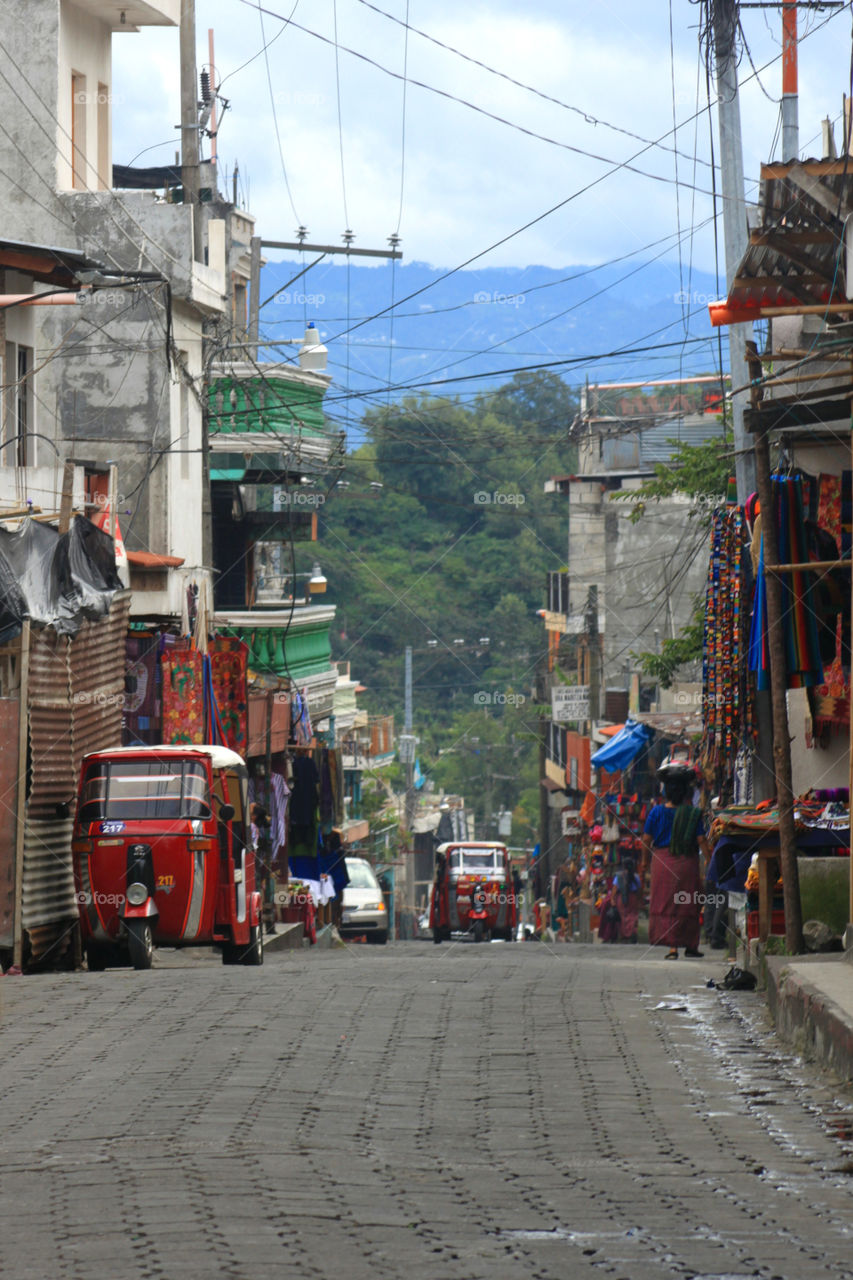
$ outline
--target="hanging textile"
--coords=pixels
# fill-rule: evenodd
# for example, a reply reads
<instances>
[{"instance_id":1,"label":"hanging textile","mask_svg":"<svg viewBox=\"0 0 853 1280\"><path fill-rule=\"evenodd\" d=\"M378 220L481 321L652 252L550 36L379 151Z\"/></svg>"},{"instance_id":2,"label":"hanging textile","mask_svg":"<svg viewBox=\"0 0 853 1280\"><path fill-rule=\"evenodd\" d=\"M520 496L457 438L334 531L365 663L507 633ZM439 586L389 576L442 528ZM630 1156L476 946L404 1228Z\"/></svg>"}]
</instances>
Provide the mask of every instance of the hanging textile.
<instances>
[{"instance_id":1,"label":"hanging textile","mask_svg":"<svg viewBox=\"0 0 853 1280\"><path fill-rule=\"evenodd\" d=\"M766 582L764 571L764 539L760 536L758 562L749 642L748 661L749 670L755 673L758 690L768 690L770 685Z\"/></svg>"},{"instance_id":2,"label":"hanging textile","mask_svg":"<svg viewBox=\"0 0 853 1280\"><path fill-rule=\"evenodd\" d=\"M817 520L818 526L832 536L838 549L841 543L842 523L842 476L828 475L821 475L819 479L819 494Z\"/></svg>"},{"instance_id":3,"label":"hanging textile","mask_svg":"<svg viewBox=\"0 0 853 1280\"><path fill-rule=\"evenodd\" d=\"M157 635L128 635L126 642L126 654L123 732L124 745L141 744L155 744L161 741L159 707L157 692Z\"/></svg>"},{"instance_id":4,"label":"hanging textile","mask_svg":"<svg viewBox=\"0 0 853 1280\"><path fill-rule=\"evenodd\" d=\"M202 655L195 649L176 649L164 652L161 659L163 714L163 743L168 744L186 744L201 745L204 740L204 703Z\"/></svg>"},{"instance_id":5,"label":"hanging textile","mask_svg":"<svg viewBox=\"0 0 853 1280\"><path fill-rule=\"evenodd\" d=\"M313 737L313 731L309 713L307 695L305 689L300 692L294 689L291 693L291 736L298 746L309 746Z\"/></svg>"},{"instance_id":6,"label":"hanging textile","mask_svg":"<svg viewBox=\"0 0 853 1280\"><path fill-rule=\"evenodd\" d=\"M247 676L248 646L236 637L218 636L210 643L209 652L212 686L219 717L224 745L242 755L246 753L248 707Z\"/></svg>"},{"instance_id":7,"label":"hanging textile","mask_svg":"<svg viewBox=\"0 0 853 1280\"><path fill-rule=\"evenodd\" d=\"M788 687L803 687L823 683L823 669L820 656L815 601L813 596L814 576L810 571L781 574L781 619L785 649ZM802 563L809 561L809 549L804 519L802 476L773 476L774 502L777 524L778 552L781 564Z\"/></svg>"},{"instance_id":8,"label":"hanging textile","mask_svg":"<svg viewBox=\"0 0 853 1280\"><path fill-rule=\"evenodd\" d=\"M273 771L271 778L271 837L273 853L273 863L279 862L287 851L287 817L288 805L291 793L286 780L281 773Z\"/></svg>"},{"instance_id":9,"label":"hanging textile","mask_svg":"<svg viewBox=\"0 0 853 1280\"><path fill-rule=\"evenodd\" d=\"M752 562L748 549L748 533L743 510L735 505L716 510L712 520L708 574L706 584L703 638L703 761L727 776L731 773L738 750L753 741L754 708L748 669L761 670L761 629L748 631L749 616L747 607L752 581ZM753 617L761 617L761 601L757 602ZM763 587L763 578L759 572L758 583Z\"/></svg>"},{"instance_id":10,"label":"hanging textile","mask_svg":"<svg viewBox=\"0 0 853 1280\"><path fill-rule=\"evenodd\" d=\"M849 558L853 549L853 471L846 470L842 473L841 484L840 550L842 558Z\"/></svg>"},{"instance_id":11,"label":"hanging textile","mask_svg":"<svg viewBox=\"0 0 853 1280\"><path fill-rule=\"evenodd\" d=\"M842 660L842 624L839 618L836 635L836 654L832 662L826 669L824 683L809 690L814 745L827 746L831 734L849 734L851 685L849 668L845 669Z\"/></svg>"}]
</instances>

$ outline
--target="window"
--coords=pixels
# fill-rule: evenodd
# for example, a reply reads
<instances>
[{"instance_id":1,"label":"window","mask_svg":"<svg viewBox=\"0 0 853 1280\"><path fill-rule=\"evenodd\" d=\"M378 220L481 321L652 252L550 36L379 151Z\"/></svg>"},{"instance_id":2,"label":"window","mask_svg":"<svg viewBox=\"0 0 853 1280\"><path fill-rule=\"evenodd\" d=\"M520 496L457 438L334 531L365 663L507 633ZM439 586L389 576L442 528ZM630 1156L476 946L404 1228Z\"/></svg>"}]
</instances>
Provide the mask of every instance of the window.
<instances>
[{"instance_id":1,"label":"window","mask_svg":"<svg viewBox=\"0 0 853 1280\"><path fill-rule=\"evenodd\" d=\"M86 127L87 105L86 77L78 73L72 72L71 137L71 153L72 185L74 189L86 189L86 154L87 150Z\"/></svg>"},{"instance_id":2,"label":"window","mask_svg":"<svg viewBox=\"0 0 853 1280\"><path fill-rule=\"evenodd\" d=\"M462 869L465 873L474 874L482 874L491 873L497 870L502 870L502 859L499 851L490 849L474 849L462 851Z\"/></svg>"},{"instance_id":3,"label":"window","mask_svg":"<svg viewBox=\"0 0 853 1280\"><path fill-rule=\"evenodd\" d=\"M553 722L549 722L548 732L547 757L551 762L562 768L566 768L567 758L567 741L566 730Z\"/></svg>"},{"instance_id":4,"label":"window","mask_svg":"<svg viewBox=\"0 0 853 1280\"><path fill-rule=\"evenodd\" d=\"M345 858L345 864L349 879L349 887L359 889L374 889L381 893L381 890L375 875L370 865L361 859L353 858Z\"/></svg>"},{"instance_id":5,"label":"window","mask_svg":"<svg viewBox=\"0 0 853 1280\"><path fill-rule=\"evenodd\" d=\"M95 761L88 769L81 796L80 821L84 823L106 820L140 820L194 818L206 819L211 816L206 773L201 762L174 760Z\"/></svg>"},{"instance_id":6,"label":"window","mask_svg":"<svg viewBox=\"0 0 853 1280\"><path fill-rule=\"evenodd\" d=\"M548 611L564 615L568 613L568 572L564 571L548 572Z\"/></svg>"},{"instance_id":7,"label":"window","mask_svg":"<svg viewBox=\"0 0 853 1280\"><path fill-rule=\"evenodd\" d=\"M35 450L33 446L33 394L32 381L33 355L32 348L9 342L5 344L5 367L10 375L5 394L3 443L5 447L0 455L0 463L12 466L25 466L35 463Z\"/></svg>"},{"instance_id":8,"label":"window","mask_svg":"<svg viewBox=\"0 0 853 1280\"><path fill-rule=\"evenodd\" d=\"M235 278L233 289L233 323L236 340L243 339L247 336L247 290L245 281Z\"/></svg>"}]
</instances>

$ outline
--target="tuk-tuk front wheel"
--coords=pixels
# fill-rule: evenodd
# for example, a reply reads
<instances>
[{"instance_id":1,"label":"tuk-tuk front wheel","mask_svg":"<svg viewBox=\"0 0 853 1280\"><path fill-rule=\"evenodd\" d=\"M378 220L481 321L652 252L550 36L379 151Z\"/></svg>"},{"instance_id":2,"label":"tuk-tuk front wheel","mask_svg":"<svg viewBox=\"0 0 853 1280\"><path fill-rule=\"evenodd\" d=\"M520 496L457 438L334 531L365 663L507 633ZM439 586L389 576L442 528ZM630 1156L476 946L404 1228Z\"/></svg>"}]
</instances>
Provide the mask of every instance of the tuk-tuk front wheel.
<instances>
[{"instance_id":1,"label":"tuk-tuk front wheel","mask_svg":"<svg viewBox=\"0 0 853 1280\"><path fill-rule=\"evenodd\" d=\"M475 943L481 943L484 939L485 933L483 921L479 920L475 920L473 927L473 935Z\"/></svg>"},{"instance_id":2,"label":"tuk-tuk front wheel","mask_svg":"<svg viewBox=\"0 0 853 1280\"><path fill-rule=\"evenodd\" d=\"M126 922L126 926L128 934L128 947L133 968L139 970L151 969L152 965L154 947L152 930L149 920L134 919Z\"/></svg>"},{"instance_id":3,"label":"tuk-tuk front wheel","mask_svg":"<svg viewBox=\"0 0 853 1280\"><path fill-rule=\"evenodd\" d=\"M441 927L437 926L432 929L432 936L434 944L440 944L442 940L442 932Z\"/></svg>"},{"instance_id":4,"label":"tuk-tuk front wheel","mask_svg":"<svg viewBox=\"0 0 853 1280\"><path fill-rule=\"evenodd\" d=\"M263 927L260 923L250 927L250 934L248 947L242 956L242 963L251 966L259 966L263 964L264 954L264 946Z\"/></svg>"}]
</instances>

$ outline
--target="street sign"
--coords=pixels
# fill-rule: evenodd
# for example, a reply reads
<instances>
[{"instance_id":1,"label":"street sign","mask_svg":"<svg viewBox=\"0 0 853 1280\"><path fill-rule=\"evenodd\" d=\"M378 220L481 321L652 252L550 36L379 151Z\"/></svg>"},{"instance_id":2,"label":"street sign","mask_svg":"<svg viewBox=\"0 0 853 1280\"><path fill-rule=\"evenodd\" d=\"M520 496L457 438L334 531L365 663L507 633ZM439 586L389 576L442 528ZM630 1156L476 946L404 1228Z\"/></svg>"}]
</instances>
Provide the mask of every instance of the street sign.
<instances>
[{"instance_id":1,"label":"street sign","mask_svg":"<svg viewBox=\"0 0 853 1280\"><path fill-rule=\"evenodd\" d=\"M557 686L551 690L552 702L552 720L556 722L576 721L590 719L590 709L589 686Z\"/></svg>"},{"instance_id":2,"label":"street sign","mask_svg":"<svg viewBox=\"0 0 853 1280\"><path fill-rule=\"evenodd\" d=\"M400 762L406 764L414 763L415 758L416 740L414 735L400 734L398 740L398 754Z\"/></svg>"}]
</instances>

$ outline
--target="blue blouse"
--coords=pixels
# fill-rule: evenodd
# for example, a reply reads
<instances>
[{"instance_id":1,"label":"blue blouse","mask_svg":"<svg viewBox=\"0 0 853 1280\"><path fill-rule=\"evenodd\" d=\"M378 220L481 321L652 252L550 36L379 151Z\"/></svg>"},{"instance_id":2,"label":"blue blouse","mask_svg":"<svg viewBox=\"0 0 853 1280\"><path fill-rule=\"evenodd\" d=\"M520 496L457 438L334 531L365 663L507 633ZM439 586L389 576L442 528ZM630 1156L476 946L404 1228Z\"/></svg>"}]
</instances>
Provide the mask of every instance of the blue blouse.
<instances>
[{"instance_id":1,"label":"blue blouse","mask_svg":"<svg viewBox=\"0 0 853 1280\"><path fill-rule=\"evenodd\" d=\"M644 827L644 832L651 835L653 846L659 848L669 847L671 839L673 823L676 809L662 804L655 804L649 812ZM705 835L704 820L700 819L697 831L698 836Z\"/></svg>"}]
</instances>

